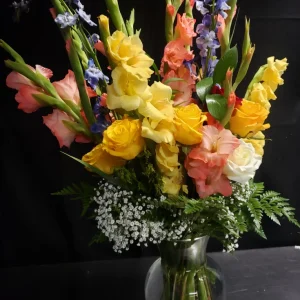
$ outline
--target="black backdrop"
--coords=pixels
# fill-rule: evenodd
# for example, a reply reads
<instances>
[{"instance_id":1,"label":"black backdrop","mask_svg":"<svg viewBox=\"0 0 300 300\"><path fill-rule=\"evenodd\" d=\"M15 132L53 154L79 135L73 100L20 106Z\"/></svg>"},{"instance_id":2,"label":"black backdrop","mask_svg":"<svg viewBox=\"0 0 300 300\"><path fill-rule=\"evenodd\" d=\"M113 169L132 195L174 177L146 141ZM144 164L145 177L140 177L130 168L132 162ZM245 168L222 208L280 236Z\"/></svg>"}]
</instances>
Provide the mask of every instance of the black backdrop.
<instances>
[{"instance_id":1,"label":"black backdrop","mask_svg":"<svg viewBox=\"0 0 300 300\"><path fill-rule=\"evenodd\" d=\"M5 78L9 72L2 63L9 56L0 49L0 104L1 144L0 164L1 168L0 213L0 265L5 266L52 263L67 261L92 260L157 254L156 248L146 249L135 249L122 256L114 254L109 244L87 246L96 230L92 221L80 217L81 203L49 195L70 183L90 179L83 168L61 154L56 139L42 123L42 115L49 113L50 109L42 109L33 114L26 114L17 109L17 104L14 100L15 91L5 88ZM263 164L257 176L257 180L263 180L267 188L277 190L290 199L292 204L297 207L297 215L300 220L300 203L298 195L298 187L300 183L298 155L300 151L299 141L300 133L299 119L300 111L299 73L300 67L299 51L300 47L300 5L298 0L240 0L240 11L235 40L242 44L244 15L248 15L252 20L252 41L256 44L257 50L247 80L249 81L258 67L265 63L268 56L274 55L278 58L288 57L290 65L284 77L286 84L276 92L279 100L273 103L272 112L269 118L272 128L267 131L267 137L274 141L267 143ZM54 80L59 80L65 76L69 65L60 34L49 13L50 0L32 0L30 13L22 16L20 24L13 23L12 19L11 0L1 0L0 19L0 37L13 46L30 65L39 64L54 70ZM122 12L127 16L133 6L136 10L136 26L142 28L141 36L146 50L158 63L162 55L164 44L164 0L143 1L139 0L119 0ZM300 230L283 220L281 228L265 219L264 223L268 240L264 240L251 234L246 235L240 242L240 249L292 245L299 244ZM97 14L106 13L104 0L84 0L85 8L96 19ZM90 145L76 145L71 146L70 152L74 155L80 155L90 149ZM209 250L222 250L218 243L210 241Z\"/></svg>"}]
</instances>

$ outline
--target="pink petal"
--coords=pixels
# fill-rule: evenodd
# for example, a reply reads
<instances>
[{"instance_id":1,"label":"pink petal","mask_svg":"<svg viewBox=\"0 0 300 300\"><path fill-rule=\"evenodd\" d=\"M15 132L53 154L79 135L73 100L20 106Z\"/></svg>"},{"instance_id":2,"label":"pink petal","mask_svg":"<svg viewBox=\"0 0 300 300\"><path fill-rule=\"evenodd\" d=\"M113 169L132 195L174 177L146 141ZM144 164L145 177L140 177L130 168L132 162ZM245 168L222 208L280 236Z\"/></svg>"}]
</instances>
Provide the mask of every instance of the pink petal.
<instances>
[{"instance_id":1,"label":"pink petal","mask_svg":"<svg viewBox=\"0 0 300 300\"><path fill-rule=\"evenodd\" d=\"M219 131L216 127L209 125L205 126L204 126L202 130L203 135L202 139L201 148L203 148L209 151L213 151L211 150L216 146L215 144L218 138L219 132Z\"/></svg>"},{"instance_id":2,"label":"pink petal","mask_svg":"<svg viewBox=\"0 0 300 300\"><path fill-rule=\"evenodd\" d=\"M102 41L98 41L98 42L94 44L94 48L105 56L106 56L105 48L103 43Z\"/></svg>"},{"instance_id":3,"label":"pink petal","mask_svg":"<svg viewBox=\"0 0 300 300\"><path fill-rule=\"evenodd\" d=\"M53 7L49 9L51 14L52 18L55 19L57 15L56 11L54 7Z\"/></svg>"},{"instance_id":4,"label":"pink petal","mask_svg":"<svg viewBox=\"0 0 300 300\"><path fill-rule=\"evenodd\" d=\"M224 129L219 133L219 138L217 142L217 150L218 154L230 155L240 144L239 140L232 134L230 130Z\"/></svg>"},{"instance_id":5,"label":"pink petal","mask_svg":"<svg viewBox=\"0 0 300 300\"><path fill-rule=\"evenodd\" d=\"M45 77L49 79L53 76L53 74L52 70L49 69L39 65L36 65L36 71L37 71Z\"/></svg>"},{"instance_id":6,"label":"pink petal","mask_svg":"<svg viewBox=\"0 0 300 300\"><path fill-rule=\"evenodd\" d=\"M57 109L54 109L52 114L43 117L44 123L51 131L56 137L58 141L61 148L64 146L69 147L74 140L76 135L77 134L70 130L62 123L63 120L72 121L72 119L65 113Z\"/></svg>"},{"instance_id":7,"label":"pink petal","mask_svg":"<svg viewBox=\"0 0 300 300\"><path fill-rule=\"evenodd\" d=\"M78 89L77 85L73 71L69 70L68 73L63 80L53 82L53 85L57 91L60 97L66 100L70 100L74 102L77 106L80 102L80 98Z\"/></svg>"},{"instance_id":8,"label":"pink petal","mask_svg":"<svg viewBox=\"0 0 300 300\"><path fill-rule=\"evenodd\" d=\"M19 103L18 108L22 110L27 113L31 113L34 112L42 106L39 102L38 103L32 95L33 94L40 94L41 92L38 88L26 85L22 85L19 90L15 97L15 100Z\"/></svg>"},{"instance_id":9,"label":"pink petal","mask_svg":"<svg viewBox=\"0 0 300 300\"><path fill-rule=\"evenodd\" d=\"M24 76L17 72L13 71L7 76L6 80L6 84L9 88L13 88L14 89L19 90L21 86L25 85L34 87L34 83L30 80Z\"/></svg>"},{"instance_id":10,"label":"pink petal","mask_svg":"<svg viewBox=\"0 0 300 300\"><path fill-rule=\"evenodd\" d=\"M91 141L92 140L87 137L83 135L76 135L75 140L75 142L80 143L90 143Z\"/></svg>"},{"instance_id":11,"label":"pink petal","mask_svg":"<svg viewBox=\"0 0 300 300\"><path fill-rule=\"evenodd\" d=\"M86 92L87 92L89 98L96 97L99 95L90 87L86 85L86 82L85 84L86 88Z\"/></svg>"},{"instance_id":12,"label":"pink petal","mask_svg":"<svg viewBox=\"0 0 300 300\"><path fill-rule=\"evenodd\" d=\"M66 46L65 44L66 48L66 50L69 54L70 53L71 45L71 39L68 39L66 42Z\"/></svg>"}]
</instances>

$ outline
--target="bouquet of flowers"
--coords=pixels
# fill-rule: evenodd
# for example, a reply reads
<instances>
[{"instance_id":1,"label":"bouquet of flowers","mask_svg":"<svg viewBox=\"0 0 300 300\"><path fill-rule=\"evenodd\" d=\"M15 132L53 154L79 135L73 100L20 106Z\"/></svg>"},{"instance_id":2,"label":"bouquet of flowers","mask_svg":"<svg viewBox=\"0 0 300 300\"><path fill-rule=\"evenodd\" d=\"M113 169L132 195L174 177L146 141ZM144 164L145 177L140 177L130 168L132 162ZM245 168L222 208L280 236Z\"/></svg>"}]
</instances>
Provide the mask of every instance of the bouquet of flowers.
<instances>
[{"instance_id":1,"label":"bouquet of flowers","mask_svg":"<svg viewBox=\"0 0 300 300\"><path fill-rule=\"evenodd\" d=\"M135 26L135 14L133 9L128 20L124 20L116 0L106 0L109 16L101 14L98 18L99 33L90 34L87 28L95 29L97 25L84 10L84 5L78 0L52 0L51 14L62 34L72 68L62 80L51 82L52 70L38 65L34 68L28 65L18 53L2 40L0 44L15 60L5 60L6 66L13 70L7 77L7 86L18 91L15 98L23 112L31 113L44 106L53 106L53 113L43 117L44 123L57 138L60 147L69 147L72 142L85 143L94 143L94 148L81 158L72 157L98 178L98 186L85 183L75 184L64 189L56 195L70 195L83 201L84 213L91 212L97 222L99 233L95 238L95 242L107 239L113 243L113 249L119 253L130 248L131 244L146 246L150 243L159 244L163 241L176 241L204 236L214 237L222 242L225 250L231 252L237 248L239 236L248 231L254 231L265 238L261 223L264 214L280 225L278 217L285 217L295 225L300 226L288 201L277 192L264 190L264 183L254 183L253 178L262 161L265 142L264 131L271 126L266 121L278 86L284 83L282 77L288 66L287 59L268 58L265 65L260 67L243 95L237 95L236 90L247 74L255 49L250 40L250 21L246 19L244 40L240 51L231 43L234 32L237 0L166 0L165 32L166 44L159 68L143 48L139 30ZM98 56L106 57L109 67L102 70ZM194 16L196 12L203 21L197 25Z\"/></svg>"}]
</instances>

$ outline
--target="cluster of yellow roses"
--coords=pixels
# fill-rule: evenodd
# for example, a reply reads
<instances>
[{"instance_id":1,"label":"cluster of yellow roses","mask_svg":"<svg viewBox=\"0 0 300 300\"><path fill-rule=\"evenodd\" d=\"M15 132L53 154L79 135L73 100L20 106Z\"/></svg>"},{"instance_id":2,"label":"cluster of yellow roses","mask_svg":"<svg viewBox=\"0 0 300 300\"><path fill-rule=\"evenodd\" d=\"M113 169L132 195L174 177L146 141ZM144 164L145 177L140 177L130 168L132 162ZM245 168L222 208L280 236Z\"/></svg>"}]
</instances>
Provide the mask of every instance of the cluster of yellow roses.
<instances>
[{"instance_id":1,"label":"cluster of yellow roses","mask_svg":"<svg viewBox=\"0 0 300 300\"><path fill-rule=\"evenodd\" d=\"M264 124L264 123L270 112L270 100L276 100L275 92L279 85L283 85L284 81L281 76L282 76L288 65L286 58L281 60L274 59L274 56L267 59L267 64L261 68L250 90L248 99L244 99L242 104L243 105L236 109L230 121L230 130L234 133L245 139L244 140L253 144L257 154L263 155L264 151L263 148L265 144L264 135L262 131L269 128L271 124Z\"/></svg>"},{"instance_id":2,"label":"cluster of yellow roses","mask_svg":"<svg viewBox=\"0 0 300 300\"><path fill-rule=\"evenodd\" d=\"M123 166L127 160L134 159L144 148L145 143L144 138L152 140L156 143L156 156L157 164L163 176L163 192L176 195L182 187L182 171L178 159L179 149L176 142L186 145L200 144L202 137L201 128L206 117L197 105L193 104L183 107L174 107L172 99L172 88L160 82L155 82L149 87L148 80L152 73L150 67L154 61L146 55L143 49L143 45L138 35L126 36L122 31L116 31L107 39L108 47L107 55L114 65L112 72L113 83L107 87L107 107L118 112L124 116L122 120L118 120L112 123L104 133L102 143L98 145L89 153L84 156L82 160L111 175L115 167ZM135 116L134 118L127 117L129 114Z\"/></svg>"}]
</instances>

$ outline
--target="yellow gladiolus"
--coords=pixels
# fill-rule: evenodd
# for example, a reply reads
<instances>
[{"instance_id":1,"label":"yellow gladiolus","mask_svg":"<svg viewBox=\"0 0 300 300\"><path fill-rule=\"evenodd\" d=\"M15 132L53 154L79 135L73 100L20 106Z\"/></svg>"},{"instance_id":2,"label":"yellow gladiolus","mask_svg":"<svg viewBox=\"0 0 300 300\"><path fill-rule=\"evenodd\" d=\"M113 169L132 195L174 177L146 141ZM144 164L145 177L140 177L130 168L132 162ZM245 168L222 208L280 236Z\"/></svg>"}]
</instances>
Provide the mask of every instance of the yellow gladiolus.
<instances>
[{"instance_id":1,"label":"yellow gladiolus","mask_svg":"<svg viewBox=\"0 0 300 300\"><path fill-rule=\"evenodd\" d=\"M175 139L178 142L185 145L193 145L201 143L202 139L202 133L200 132L204 122L207 118L202 112L198 105L194 104L189 105L175 108L175 127L176 129L174 133Z\"/></svg>"},{"instance_id":2,"label":"yellow gladiolus","mask_svg":"<svg viewBox=\"0 0 300 300\"><path fill-rule=\"evenodd\" d=\"M178 158L179 150L178 146L165 143L161 143L156 146L156 159L157 165L161 172L165 175L172 175L172 172L176 169L178 169L179 165Z\"/></svg>"},{"instance_id":3,"label":"yellow gladiolus","mask_svg":"<svg viewBox=\"0 0 300 300\"><path fill-rule=\"evenodd\" d=\"M267 66L263 74L262 79L272 90L274 93L279 85L283 85L284 81L281 77L284 72L287 68L288 64L286 58L282 60L277 60L276 61L274 57L269 57L268 59Z\"/></svg>"},{"instance_id":4,"label":"yellow gladiolus","mask_svg":"<svg viewBox=\"0 0 300 300\"><path fill-rule=\"evenodd\" d=\"M168 86L160 82L154 82L150 88L150 92L152 96L151 100L142 104L139 108L139 113L145 117L155 121L159 122L164 119L167 120L173 120L174 114L174 110L171 99L172 95L172 89Z\"/></svg>"},{"instance_id":5,"label":"yellow gladiolus","mask_svg":"<svg viewBox=\"0 0 300 300\"><path fill-rule=\"evenodd\" d=\"M251 101L258 103L264 107L265 109L270 110L271 105L268 99L268 93L265 88L261 83L255 83L251 92L248 100Z\"/></svg>"},{"instance_id":6,"label":"yellow gladiolus","mask_svg":"<svg viewBox=\"0 0 300 300\"><path fill-rule=\"evenodd\" d=\"M173 122L168 122L170 121L163 120L159 122L153 121L147 118L144 118L142 124L142 136L145 138L151 139L157 143L173 143L174 141L174 136L173 134L175 130Z\"/></svg>"},{"instance_id":7,"label":"yellow gladiolus","mask_svg":"<svg viewBox=\"0 0 300 300\"><path fill-rule=\"evenodd\" d=\"M107 87L107 107L110 109L116 109L121 108L127 111L137 110L143 102L151 99L152 95L149 87L146 81L141 80L129 73L121 66L115 68L112 72L113 84Z\"/></svg>"},{"instance_id":8,"label":"yellow gladiolus","mask_svg":"<svg viewBox=\"0 0 300 300\"><path fill-rule=\"evenodd\" d=\"M127 71L142 80L146 80L150 77L153 72L150 68L153 64L153 60L148 56L146 54L143 49L143 45L138 35L135 35L127 37L123 32L119 31L115 31L112 35L107 38L108 55L114 64L118 65L122 65Z\"/></svg>"},{"instance_id":9,"label":"yellow gladiolus","mask_svg":"<svg viewBox=\"0 0 300 300\"><path fill-rule=\"evenodd\" d=\"M171 195L178 195L181 189L185 192L187 192L187 186L183 185L182 186L183 181L183 177L181 168L177 168L172 172L171 176L163 176L162 179L163 184L162 191L164 193Z\"/></svg>"},{"instance_id":10,"label":"yellow gladiolus","mask_svg":"<svg viewBox=\"0 0 300 300\"><path fill-rule=\"evenodd\" d=\"M93 148L92 151L86 154L82 157L82 160L90 165L95 167L107 174L112 174L115 168L124 166L126 162L127 161L119 157L115 157L106 152L103 148L103 144L100 144Z\"/></svg>"},{"instance_id":11,"label":"yellow gladiolus","mask_svg":"<svg viewBox=\"0 0 300 300\"><path fill-rule=\"evenodd\" d=\"M141 135L141 123L139 120L135 120L128 118L122 120L118 120L114 122L104 131L103 136L103 149L113 156L120 157L126 160L131 160L135 158L138 154L142 152L144 148L145 142Z\"/></svg>"},{"instance_id":12,"label":"yellow gladiolus","mask_svg":"<svg viewBox=\"0 0 300 300\"><path fill-rule=\"evenodd\" d=\"M250 143L252 144L254 148L256 153L261 156L263 156L264 152L265 140L265 136L260 130L259 132L252 136L251 138L243 139L245 142Z\"/></svg>"},{"instance_id":13,"label":"yellow gladiolus","mask_svg":"<svg viewBox=\"0 0 300 300\"><path fill-rule=\"evenodd\" d=\"M254 102L250 101L244 99L242 105L238 108L236 108L230 121L230 130L235 134L237 134L242 137L247 137L255 135L259 131L261 131L270 128L270 124L263 124L268 116L269 111L259 104Z\"/></svg>"}]
</instances>

